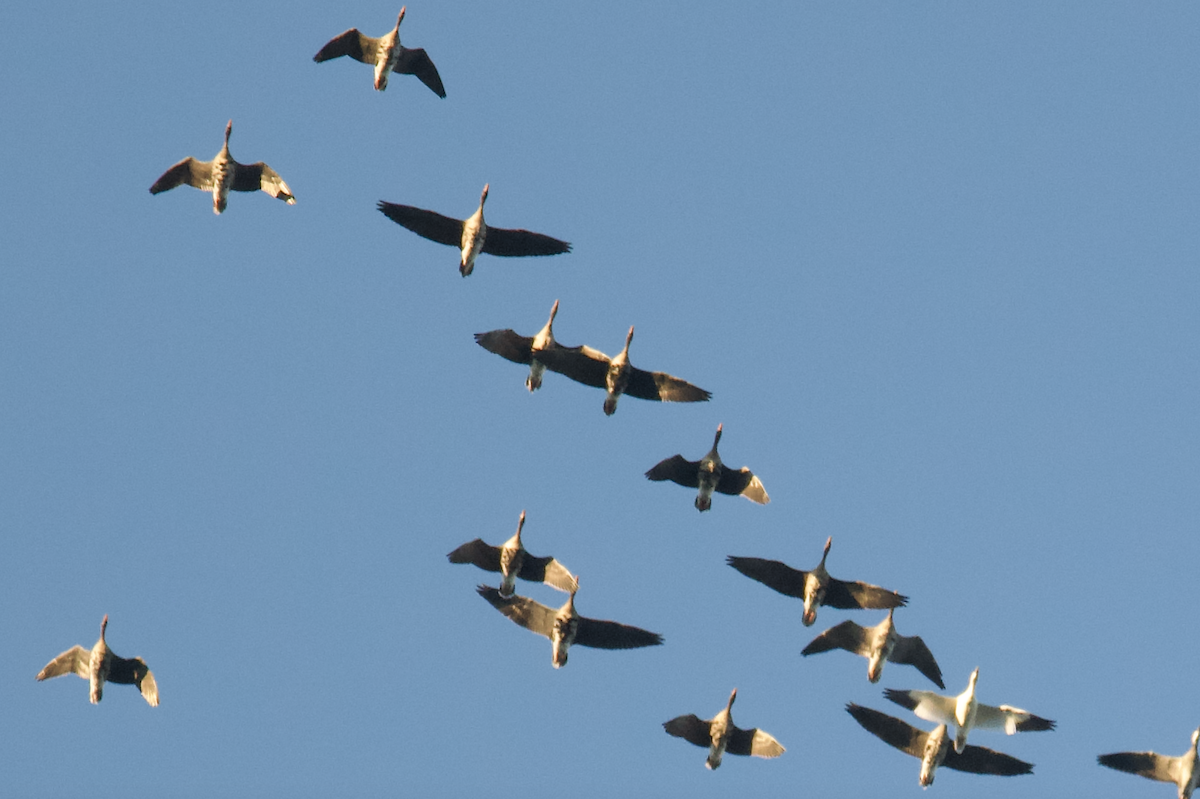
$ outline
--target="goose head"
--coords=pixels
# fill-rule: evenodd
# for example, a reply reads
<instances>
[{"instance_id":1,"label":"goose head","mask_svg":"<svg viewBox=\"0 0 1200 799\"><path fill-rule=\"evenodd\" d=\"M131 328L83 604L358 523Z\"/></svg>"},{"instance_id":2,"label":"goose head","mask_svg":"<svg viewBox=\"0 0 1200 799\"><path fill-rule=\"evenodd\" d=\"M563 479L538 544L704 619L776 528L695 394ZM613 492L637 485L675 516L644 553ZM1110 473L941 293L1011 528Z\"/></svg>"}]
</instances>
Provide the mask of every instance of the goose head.
<instances>
[{"instance_id":1,"label":"goose head","mask_svg":"<svg viewBox=\"0 0 1200 799\"><path fill-rule=\"evenodd\" d=\"M106 629L108 621L108 616L109 615L105 614L102 620L100 635L100 640L105 642Z\"/></svg>"},{"instance_id":2,"label":"goose head","mask_svg":"<svg viewBox=\"0 0 1200 799\"><path fill-rule=\"evenodd\" d=\"M406 12L406 5L400 10L394 31L398 32L400 26L405 16Z\"/></svg>"},{"instance_id":3,"label":"goose head","mask_svg":"<svg viewBox=\"0 0 1200 799\"><path fill-rule=\"evenodd\" d=\"M712 448L714 455L716 452L722 435L723 423L719 423L715 435L714 442Z\"/></svg>"},{"instance_id":4,"label":"goose head","mask_svg":"<svg viewBox=\"0 0 1200 799\"><path fill-rule=\"evenodd\" d=\"M730 712L733 705L736 699L738 689L734 688L731 693L727 703L726 711Z\"/></svg>"},{"instance_id":5,"label":"goose head","mask_svg":"<svg viewBox=\"0 0 1200 799\"><path fill-rule=\"evenodd\" d=\"M1193 751L1197 751L1198 744L1200 744L1200 726L1192 733L1191 742Z\"/></svg>"},{"instance_id":6,"label":"goose head","mask_svg":"<svg viewBox=\"0 0 1200 799\"><path fill-rule=\"evenodd\" d=\"M232 120L230 119L227 123L224 134L224 140L223 151L228 153L229 141L231 135L232 125Z\"/></svg>"},{"instance_id":7,"label":"goose head","mask_svg":"<svg viewBox=\"0 0 1200 799\"><path fill-rule=\"evenodd\" d=\"M485 203L488 196L490 183L486 183L482 190L480 200L480 209L482 209Z\"/></svg>"}]
</instances>

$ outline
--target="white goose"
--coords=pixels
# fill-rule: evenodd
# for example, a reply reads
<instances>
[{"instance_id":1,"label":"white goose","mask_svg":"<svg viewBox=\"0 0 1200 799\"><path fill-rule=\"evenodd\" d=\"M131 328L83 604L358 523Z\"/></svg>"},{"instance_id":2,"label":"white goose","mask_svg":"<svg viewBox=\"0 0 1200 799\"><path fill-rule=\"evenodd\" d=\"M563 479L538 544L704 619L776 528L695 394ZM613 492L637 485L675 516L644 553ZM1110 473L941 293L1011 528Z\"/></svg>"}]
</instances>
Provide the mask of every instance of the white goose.
<instances>
[{"instance_id":1,"label":"white goose","mask_svg":"<svg viewBox=\"0 0 1200 799\"><path fill-rule=\"evenodd\" d=\"M692 714L677 717L663 723L664 730L672 736L679 737L697 746L708 748L709 752L705 764L710 771L720 767L724 753L743 756L754 756L762 758L776 758L786 750L772 735L756 728L742 729L732 724L731 709L737 695L736 687L729 697L726 708L709 720L703 720Z\"/></svg>"},{"instance_id":2,"label":"white goose","mask_svg":"<svg viewBox=\"0 0 1200 799\"><path fill-rule=\"evenodd\" d=\"M228 151L233 120L229 120L226 127L223 147L211 161L199 161L190 156L178 162L161 175L149 190L152 195L186 184L212 194L214 214L220 214L226 209L229 191L251 192L260 190L291 205L297 203L289 187L276 172L264 163L242 164L234 160Z\"/></svg>"},{"instance_id":3,"label":"white goose","mask_svg":"<svg viewBox=\"0 0 1200 799\"><path fill-rule=\"evenodd\" d=\"M926 691L885 689L885 698L911 710L920 718L957 727L955 742L956 752L961 753L971 729L1002 729L1009 735L1021 732L1054 730L1055 722L1035 715L1025 710L1007 705L992 706L979 703L976 697L976 688L979 672L978 666L971 674L966 690L954 698Z\"/></svg>"},{"instance_id":4,"label":"white goose","mask_svg":"<svg viewBox=\"0 0 1200 799\"><path fill-rule=\"evenodd\" d=\"M442 99L446 94L438 71L424 49L405 48L400 44L399 29L407 10L403 6L399 13L395 28L383 36L376 38L363 35L355 27L346 31L328 42L312 59L318 63L343 56L347 56L374 67L374 88L379 91L386 90L390 73L413 74Z\"/></svg>"},{"instance_id":5,"label":"white goose","mask_svg":"<svg viewBox=\"0 0 1200 799\"><path fill-rule=\"evenodd\" d=\"M862 727L890 745L921 760L919 783L922 787L932 786L938 766L971 773L1004 776L1012 776L1032 773L1032 765L1005 754L983 747L968 745L960 753L953 748L945 723L940 725L928 734L900 720L869 708L850 703L845 708Z\"/></svg>"},{"instance_id":6,"label":"white goose","mask_svg":"<svg viewBox=\"0 0 1200 799\"><path fill-rule=\"evenodd\" d=\"M147 703L156 708L159 704L158 689L153 675L142 658L121 658L109 649L105 637L108 618L107 613L102 620L100 638L90 650L78 645L62 653L49 662L35 678L40 681L73 673L90 681L90 703L97 704L101 701L105 682L136 685Z\"/></svg>"},{"instance_id":7,"label":"white goose","mask_svg":"<svg viewBox=\"0 0 1200 799\"><path fill-rule=\"evenodd\" d=\"M1200 780L1200 755L1197 748L1200 743L1200 727L1191 734L1191 747L1183 755L1175 757L1158 754L1152 751L1140 752L1123 752L1101 755L1097 759L1099 764L1114 769L1141 776L1152 780L1176 784L1178 799L1190 799Z\"/></svg>"},{"instance_id":8,"label":"white goose","mask_svg":"<svg viewBox=\"0 0 1200 799\"><path fill-rule=\"evenodd\" d=\"M804 657L840 648L868 659L868 677L870 682L878 683L886 661L912 665L933 682L944 689L941 671L932 653L919 636L906 637L898 634L893 621L894 607L881 623L871 628L864 628L849 619L825 631L812 640L801 652Z\"/></svg>"},{"instance_id":9,"label":"white goose","mask_svg":"<svg viewBox=\"0 0 1200 799\"><path fill-rule=\"evenodd\" d=\"M699 489L694 505L701 512L710 510L713 491L729 495L741 495L758 504L769 504L769 497L758 477L747 467L736 470L725 467L718 453L718 445L722 435L722 424L719 423L712 448L706 456L697 462L689 461L677 454L660 462L644 474L648 479L654 481L669 480L685 487Z\"/></svg>"},{"instance_id":10,"label":"white goose","mask_svg":"<svg viewBox=\"0 0 1200 799\"><path fill-rule=\"evenodd\" d=\"M458 564L471 563L482 569L503 574L499 590L500 596L507 598L513 594L516 578L534 582L541 582L568 593L577 590L577 582L567 569L552 557L536 557L526 551L522 544L521 535L526 516L524 509L520 515L518 528L514 536L499 547L488 545L481 539L476 539L459 547L448 555L450 562Z\"/></svg>"},{"instance_id":11,"label":"white goose","mask_svg":"<svg viewBox=\"0 0 1200 799\"><path fill-rule=\"evenodd\" d=\"M572 244L545 235L522 229L506 229L491 227L484 222L483 210L489 191L490 184L484 184L478 210L465 220L453 219L431 211L411 206L379 201L377 208L391 220L427 239L461 249L460 272L464 278L472 273L476 258L481 252L505 257L554 255L569 252Z\"/></svg>"}]
</instances>

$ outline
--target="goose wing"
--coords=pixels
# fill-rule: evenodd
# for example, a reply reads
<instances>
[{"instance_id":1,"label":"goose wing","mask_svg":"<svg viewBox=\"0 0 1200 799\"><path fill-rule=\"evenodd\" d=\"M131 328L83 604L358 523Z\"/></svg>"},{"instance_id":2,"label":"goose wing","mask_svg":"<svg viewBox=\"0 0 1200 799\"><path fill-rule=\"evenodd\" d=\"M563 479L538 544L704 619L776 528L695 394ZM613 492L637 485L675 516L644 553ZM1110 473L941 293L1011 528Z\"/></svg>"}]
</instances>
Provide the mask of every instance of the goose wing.
<instances>
[{"instance_id":1,"label":"goose wing","mask_svg":"<svg viewBox=\"0 0 1200 799\"><path fill-rule=\"evenodd\" d=\"M379 201L377 207L383 214L396 223L429 240L458 248L462 246L462 221L444 216L435 212L410 206Z\"/></svg>"},{"instance_id":2,"label":"goose wing","mask_svg":"<svg viewBox=\"0 0 1200 799\"><path fill-rule=\"evenodd\" d=\"M180 185L185 184L204 190L212 190L211 162L199 161L189 156L175 164L162 174L149 189L151 194L157 194L174 188Z\"/></svg>"},{"instance_id":3,"label":"goose wing","mask_svg":"<svg viewBox=\"0 0 1200 799\"><path fill-rule=\"evenodd\" d=\"M656 481L669 480L684 487L693 488L698 488L698 472L700 463L686 460L683 456L676 454L670 458L663 460L647 471L645 475L649 480Z\"/></svg>"},{"instance_id":4,"label":"goose wing","mask_svg":"<svg viewBox=\"0 0 1200 799\"><path fill-rule=\"evenodd\" d=\"M606 390L606 376L611 359L605 354L588 346L584 345L576 347L557 347L539 353L539 360L549 369L582 384Z\"/></svg>"},{"instance_id":5,"label":"goose wing","mask_svg":"<svg viewBox=\"0 0 1200 799\"><path fill-rule=\"evenodd\" d=\"M997 707L978 703L974 726L983 729L1004 729L1007 734L1011 735L1017 732L1041 731L1054 730L1056 722L1035 715L1025 710L1006 705L1002 705Z\"/></svg>"},{"instance_id":6,"label":"goose wing","mask_svg":"<svg viewBox=\"0 0 1200 799\"><path fill-rule=\"evenodd\" d=\"M846 706L847 712L865 729L888 744L915 757L922 758L928 734L896 718L870 708L863 707L849 702Z\"/></svg>"},{"instance_id":7,"label":"goose wing","mask_svg":"<svg viewBox=\"0 0 1200 799\"><path fill-rule=\"evenodd\" d=\"M941 688L945 688L941 671L932 653L919 636L899 636L891 654L887 660L895 663L911 665L915 667L924 675Z\"/></svg>"},{"instance_id":8,"label":"goose wing","mask_svg":"<svg viewBox=\"0 0 1200 799\"><path fill-rule=\"evenodd\" d=\"M479 538L464 544L454 550L447 556L451 563L459 564L468 563L473 564L486 571L497 572L501 571L499 547L489 545Z\"/></svg>"},{"instance_id":9,"label":"goose wing","mask_svg":"<svg viewBox=\"0 0 1200 799\"><path fill-rule=\"evenodd\" d=\"M85 679L89 677L90 657L90 651L81 646L77 645L60 654L50 661L37 675L36 679L40 681L72 673L76 674Z\"/></svg>"},{"instance_id":10,"label":"goose wing","mask_svg":"<svg viewBox=\"0 0 1200 799\"><path fill-rule=\"evenodd\" d=\"M683 380L662 372L650 372L631 366L630 378L624 394L646 400L673 402L693 402L708 401L712 393Z\"/></svg>"},{"instance_id":11,"label":"goose wing","mask_svg":"<svg viewBox=\"0 0 1200 799\"><path fill-rule=\"evenodd\" d=\"M1180 758L1161 755L1151 751L1145 752L1123 752L1100 755L1097 758L1099 764L1110 768L1145 777L1152 780L1173 783L1177 782Z\"/></svg>"},{"instance_id":12,"label":"goose wing","mask_svg":"<svg viewBox=\"0 0 1200 799\"><path fill-rule=\"evenodd\" d=\"M841 609L887 609L904 605L907 601L907 597L878 586L859 581L849 582L830 577L822 604Z\"/></svg>"},{"instance_id":13,"label":"goose wing","mask_svg":"<svg viewBox=\"0 0 1200 799\"><path fill-rule=\"evenodd\" d=\"M778 592L785 595L803 599L805 582L808 572L794 569L779 561L748 557L727 556L728 565L750 578L760 582Z\"/></svg>"},{"instance_id":14,"label":"goose wing","mask_svg":"<svg viewBox=\"0 0 1200 799\"><path fill-rule=\"evenodd\" d=\"M670 735L682 738L694 745L707 748L711 745L711 721L701 719L692 713L671 719L663 724L664 730Z\"/></svg>"},{"instance_id":15,"label":"goose wing","mask_svg":"<svg viewBox=\"0 0 1200 799\"><path fill-rule=\"evenodd\" d=\"M780 756L786 749L770 734L756 728L748 729L741 729L734 726L727 744L726 752L735 755L751 755L764 758L772 758Z\"/></svg>"},{"instance_id":16,"label":"goose wing","mask_svg":"<svg viewBox=\"0 0 1200 799\"><path fill-rule=\"evenodd\" d=\"M746 466L736 471L722 465L720 478L715 491L729 495L741 495L759 504L769 504L769 497L760 480Z\"/></svg>"},{"instance_id":17,"label":"goose wing","mask_svg":"<svg viewBox=\"0 0 1200 799\"><path fill-rule=\"evenodd\" d=\"M848 620L826 630L814 638L800 653L804 656L821 653L838 648L843 649L858 655L869 656L870 652L867 643L867 634L864 628L852 621Z\"/></svg>"},{"instance_id":18,"label":"goose wing","mask_svg":"<svg viewBox=\"0 0 1200 799\"><path fill-rule=\"evenodd\" d=\"M124 659L113 654L107 681L115 683L136 685L144 698L152 706L157 707L159 703L158 689L153 675L142 658Z\"/></svg>"},{"instance_id":19,"label":"goose wing","mask_svg":"<svg viewBox=\"0 0 1200 799\"><path fill-rule=\"evenodd\" d=\"M355 27L346 31L327 42L312 59L318 63L342 56L349 56L358 61L372 65L376 63L376 53L377 39L363 35Z\"/></svg>"},{"instance_id":20,"label":"goose wing","mask_svg":"<svg viewBox=\"0 0 1200 799\"><path fill-rule=\"evenodd\" d=\"M556 611L528 598L517 595L506 598L501 596L498 589L481 584L476 590L480 595L513 622L537 634L550 638L556 615Z\"/></svg>"},{"instance_id":21,"label":"goose wing","mask_svg":"<svg viewBox=\"0 0 1200 799\"><path fill-rule=\"evenodd\" d=\"M436 67L424 49L416 48L412 49L401 47L401 53L393 70L395 72L414 75L437 95L443 99L447 96L441 79Z\"/></svg>"},{"instance_id":22,"label":"goose wing","mask_svg":"<svg viewBox=\"0 0 1200 799\"><path fill-rule=\"evenodd\" d=\"M942 766L963 772L1004 776L1014 776L1032 773L1032 765L1009 755L984 747L967 744L961 754L957 753L953 746L948 747Z\"/></svg>"},{"instance_id":23,"label":"goose wing","mask_svg":"<svg viewBox=\"0 0 1200 799\"><path fill-rule=\"evenodd\" d=\"M948 697L926 691L910 690L884 689L884 694L886 698L914 712L918 717L932 722L956 726L955 712L957 697ZM975 722L978 727L978 715Z\"/></svg>"},{"instance_id":24,"label":"goose wing","mask_svg":"<svg viewBox=\"0 0 1200 799\"><path fill-rule=\"evenodd\" d=\"M580 617L578 629L574 644L596 648L613 649L625 649L659 645L664 642L661 635L639 628L610 621Z\"/></svg>"},{"instance_id":25,"label":"goose wing","mask_svg":"<svg viewBox=\"0 0 1200 799\"><path fill-rule=\"evenodd\" d=\"M505 229L488 226L482 252L503 257L530 256L545 256L571 252L571 244L546 235L522 229Z\"/></svg>"},{"instance_id":26,"label":"goose wing","mask_svg":"<svg viewBox=\"0 0 1200 799\"><path fill-rule=\"evenodd\" d=\"M231 188L236 191L247 192L260 190L291 205L297 203L290 189L280 176L271 168L261 161L251 164L237 164L235 173Z\"/></svg>"},{"instance_id":27,"label":"goose wing","mask_svg":"<svg viewBox=\"0 0 1200 799\"><path fill-rule=\"evenodd\" d=\"M529 364L532 359L532 350L533 338L519 335L510 329L504 329L475 334L475 342L485 349L506 359L521 364Z\"/></svg>"},{"instance_id":28,"label":"goose wing","mask_svg":"<svg viewBox=\"0 0 1200 799\"><path fill-rule=\"evenodd\" d=\"M522 579L533 582L542 582L562 591L570 593L578 589L578 585L576 579L564 566L552 557L536 557L527 553L524 559L518 576Z\"/></svg>"}]
</instances>

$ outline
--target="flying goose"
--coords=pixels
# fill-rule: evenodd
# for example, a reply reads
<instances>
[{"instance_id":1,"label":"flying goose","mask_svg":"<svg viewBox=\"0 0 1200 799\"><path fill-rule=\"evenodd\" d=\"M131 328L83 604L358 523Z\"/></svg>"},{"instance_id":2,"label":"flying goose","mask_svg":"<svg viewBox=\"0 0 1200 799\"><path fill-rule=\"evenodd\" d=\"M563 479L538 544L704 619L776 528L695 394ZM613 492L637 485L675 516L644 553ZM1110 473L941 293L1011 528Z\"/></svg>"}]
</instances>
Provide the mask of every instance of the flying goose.
<instances>
[{"instance_id":1,"label":"flying goose","mask_svg":"<svg viewBox=\"0 0 1200 799\"><path fill-rule=\"evenodd\" d=\"M889 609L907 604L907 597L880 587L859 581L847 582L831 577L824 566L831 547L832 537L828 537L821 561L816 568L808 572L794 569L781 562L757 558L729 556L726 563L743 574L785 595L804 599L802 622L806 627L815 623L818 605L826 605L841 609Z\"/></svg>"},{"instance_id":2,"label":"flying goose","mask_svg":"<svg viewBox=\"0 0 1200 799\"><path fill-rule=\"evenodd\" d=\"M663 372L648 372L632 366L629 362L628 350L634 334L634 327L630 326L624 347L618 355L612 358L590 347L558 348L543 353L542 358L549 368L585 385L605 389L606 395L603 407L606 416L615 413L620 395L625 394L645 400L675 402L697 402L709 400L712 393Z\"/></svg>"},{"instance_id":3,"label":"flying goose","mask_svg":"<svg viewBox=\"0 0 1200 799\"><path fill-rule=\"evenodd\" d=\"M1200 727L1192 733L1190 749L1182 755L1177 757L1161 755L1152 751L1142 752L1123 752L1101 755L1097 759L1099 764L1114 769L1138 775L1152 780L1176 784L1178 799L1190 799L1200 780L1200 758L1197 748L1200 737Z\"/></svg>"},{"instance_id":4,"label":"flying goose","mask_svg":"<svg viewBox=\"0 0 1200 799\"><path fill-rule=\"evenodd\" d=\"M539 256L560 254L571 251L570 243L523 229L505 229L488 226L484 221L483 208L487 198L490 184L484 184L478 210L464 221L450 218L429 210L382 201L378 201L378 209L391 220L427 239L461 249L460 272L464 278L472 273L476 258L481 252L499 256Z\"/></svg>"},{"instance_id":5,"label":"flying goose","mask_svg":"<svg viewBox=\"0 0 1200 799\"><path fill-rule=\"evenodd\" d=\"M718 446L722 433L722 425L719 423L712 448L699 462L689 461L677 454L660 462L644 474L651 481L669 480L689 488L698 488L699 492L694 503L696 508L702 512L710 509L713 490L728 495L743 495L748 499L759 504L769 504L769 497L758 477L753 474L747 466L737 470L730 469L723 464L718 453Z\"/></svg>"},{"instance_id":6,"label":"flying goose","mask_svg":"<svg viewBox=\"0 0 1200 799\"><path fill-rule=\"evenodd\" d=\"M936 770L939 766L971 773L1011 776L1032 773L1032 765L1005 754L986 748L973 745L966 746L963 751L957 752L951 744L946 725L941 724L929 734L883 713L848 702L846 709L862 727L890 745L922 760L919 783L923 788L933 784Z\"/></svg>"},{"instance_id":7,"label":"flying goose","mask_svg":"<svg viewBox=\"0 0 1200 799\"><path fill-rule=\"evenodd\" d=\"M381 37L376 38L363 35L355 28L351 28L325 44L312 60L319 63L346 55L374 67L374 88L379 91L386 90L389 76L392 72L415 75L439 97L445 98L446 94L438 71L424 49L405 48L400 44L399 29L407 8L402 6L394 29Z\"/></svg>"},{"instance_id":8,"label":"flying goose","mask_svg":"<svg viewBox=\"0 0 1200 799\"><path fill-rule=\"evenodd\" d=\"M161 175L149 190L151 194L158 194L184 184L212 193L214 214L220 214L226 209L229 190L247 192L261 190L293 206L296 202L289 187L275 171L261 161L253 164L242 164L234 160L229 152L229 142L232 126L232 119L226 125L224 146L211 161L199 161L190 156L178 162Z\"/></svg>"},{"instance_id":9,"label":"flying goose","mask_svg":"<svg viewBox=\"0 0 1200 799\"><path fill-rule=\"evenodd\" d=\"M126 659L118 656L109 649L105 639L108 614L103 617L99 639L90 650L78 645L62 653L49 662L38 674L36 679L40 681L72 673L90 681L90 702L96 704L101 701L105 682L137 685L142 695L151 706L158 707L159 699L155 678L141 658Z\"/></svg>"},{"instance_id":10,"label":"flying goose","mask_svg":"<svg viewBox=\"0 0 1200 799\"><path fill-rule=\"evenodd\" d=\"M886 698L914 712L919 718L957 727L955 742L955 751L961 754L971 729L1004 729L1008 736L1020 732L1054 730L1055 722L1032 714L1025 710L1006 705L991 706L978 703L976 696L976 687L979 671L978 666L971 674L966 690L956 697L943 696L929 691L885 689L884 693Z\"/></svg>"},{"instance_id":11,"label":"flying goose","mask_svg":"<svg viewBox=\"0 0 1200 799\"><path fill-rule=\"evenodd\" d=\"M535 557L525 550L521 541L521 533L526 517L524 509L520 516L516 534L499 547L488 545L481 539L476 539L459 547L447 555L451 563L471 563L486 571L499 572L503 575L498 595L505 598L512 596L517 577L528 581L545 583L568 593L577 589L577 582L567 569L551 557Z\"/></svg>"},{"instance_id":12,"label":"flying goose","mask_svg":"<svg viewBox=\"0 0 1200 799\"><path fill-rule=\"evenodd\" d=\"M525 383L530 392L537 390L541 385L546 366L540 358L541 354L548 350L561 347L554 339L552 327L560 302L556 300L553 305L546 325L533 337L521 336L511 329L497 330L475 334L475 341L483 348L508 360L530 366L530 371Z\"/></svg>"},{"instance_id":13,"label":"flying goose","mask_svg":"<svg viewBox=\"0 0 1200 799\"><path fill-rule=\"evenodd\" d=\"M912 665L933 682L944 689L941 671L933 655L921 638L917 636L908 637L899 635L895 629L893 619L894 607L883 621L874 627L866 628L848 620L826 630L811 641L800 653L804 656L821 653L840 648L861 656L868 658L868 679L873 683L879 682L885 661Z\"/></svg>"},{"instance_id":14,"label":"flying goose","mask_svg":"<svg viewBox=\"0 0 1200 799\"><path fill-rule=\"evenodd\" d=\"M708 748L709 752L705 764L710 771L720 767L724 753L746 756L752 755L763 758L776 758L786 750L773 736L759 729L740 729L732 723L731 709L737 695L736 687L730 695L726 708L709 720L703 720L692 714L677 717L663 723L664 730L672 736L679 737L697 746Z\"/></svg>"},{"instance_id":15,"label":"flying goose","mask_svg":"<svg viewBox=\"0 0 1200 799\"><path fill-rule=\"evenodd\" d=\"M635 627L610 621L591 619L578 615L574 605L576 589L572 590L566 603L557 610L545 606L531 599L517 595L510 597L501 596L499 589L480 584L477 589L478 593L498 610L515 623L539 635L549 638L552 644L552 662L555 669L567 664L569 646L576 645L607 649L629 649L663 644L661 635Z\"/></svg>"}]
</instances>

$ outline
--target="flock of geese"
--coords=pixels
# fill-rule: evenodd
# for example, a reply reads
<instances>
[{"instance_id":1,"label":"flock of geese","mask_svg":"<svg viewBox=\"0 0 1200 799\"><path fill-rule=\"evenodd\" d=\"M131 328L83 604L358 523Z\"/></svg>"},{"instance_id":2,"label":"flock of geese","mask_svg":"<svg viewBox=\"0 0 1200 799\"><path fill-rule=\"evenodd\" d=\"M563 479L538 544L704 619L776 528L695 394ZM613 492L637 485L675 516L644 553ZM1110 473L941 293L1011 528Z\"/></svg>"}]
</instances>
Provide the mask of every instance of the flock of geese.
<instances>
[{"instance_id":1,"label":"flock of geese","mask_svg":"<svg viewBox=\"0 0 1200 799\"><path fill-rule=\"evenodd\" d=\"M522 534L527 515L522 510L515 535L497 547L477 538L448 553L450 563L469 564L500 575L499 587L478 585L477 593L512 622L550 640L553 668L566 666L570 646L625 650L663 644L662 636L639 627L581 616L574 606L580 579L553 557L536 557L525 549ZM1009 705L986 705L977 700L978 667L961 693L953 697L928 691L885 689L884 697L937 726L929 732L876 710L849 702L845 709L858 724L887 744L920 760L919 785L930 786L939 767L977 774L1012 776L1032 773L1032 764L966 741L975 730L1002 730L1007 733L1054 730L1055 722ZM805 656L841 649L867 659L867 680L877 684L887 662L911 666L944 691L945 683L935 657L921 637L899 635L894 624L894 610L907 604L907 596L869 583L834 579L825 568L832 543L828 538L818 566L804 572L774 560L729 555L728 566L779 593L803 601L802 624L814 625L819 607L887 610L887 617L871 628L846 619L816 636L801 652ZM540 388L547 370L606 392L602 410L612 416L622 395L660 402L707 402L711 393L673 375L634 368L628 356L635 328L629 327L622 350L613 358L586 345L567 347L556 342L552 329L560 305L556 299L544 328L531 337L507 329L475 334L475 341L487 351L530 368L524 384L531 392ZM477 210L464 221L412 206L380 201L377 208L388 218L424 238L460 249L459 273L469 276L481 252L502 257L557 255L570 252L572 244L537 232L490 227L483 218L490 185L484 184ZM262 191L291 205L297 202L288 184L267 163L239 164L229 152L232 119L226 125L223 146L210 162L187 157L169 168L149 189L154 195L186 184L211 194L214 214L226 210L229 192ZM353 28L328 41L312 59L318 63L346 56L374 67L374 89L384 91L393 73L414 75L441 99L447 96L439 73L425 50L402 47L399 32L407 8L402 8L391 31L375 39ZM35 677L39 681L73 673L89 681L91 703L100 703L105 682L135 685L150 706L160 704L156 679L143 659L118 657L106 644L107 615L103 616L99 640L89 649L77 645L53 658ZM644 474L651 481L670 481L697 491L695 508L710 511L713 493L740 495L760 505L770 501L762 482L749 468L732 469L724 465L718 452L723 426L718 425L711 450L697 462L677 454L661 461ZM666 733L707 749L706 768L718 769L724 754L776 758L786 749L764 730L737 728L730 713L738 692L734 688L723 710L706 720L689 713L662 723ZM1098 756L1100 765L1176 785L1179 799L1189 799L1200 780L1200 728L1196 729L1187 752L1176 758L1149 752L1122 752ZM515 593L517 579L547 585L569 595L557 609Z\"/></svg>"}]
</instances>

